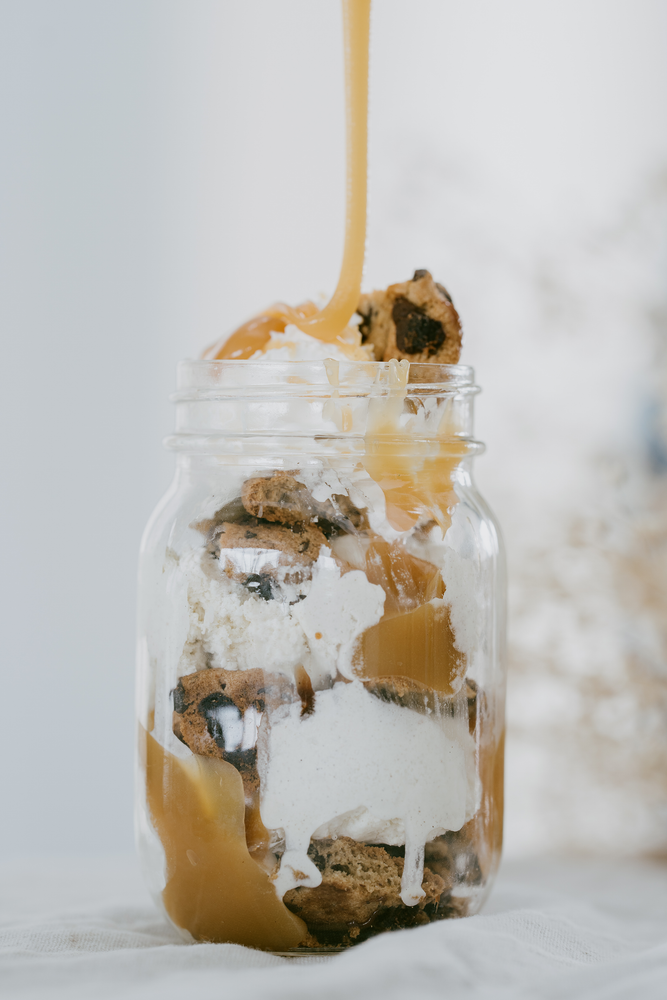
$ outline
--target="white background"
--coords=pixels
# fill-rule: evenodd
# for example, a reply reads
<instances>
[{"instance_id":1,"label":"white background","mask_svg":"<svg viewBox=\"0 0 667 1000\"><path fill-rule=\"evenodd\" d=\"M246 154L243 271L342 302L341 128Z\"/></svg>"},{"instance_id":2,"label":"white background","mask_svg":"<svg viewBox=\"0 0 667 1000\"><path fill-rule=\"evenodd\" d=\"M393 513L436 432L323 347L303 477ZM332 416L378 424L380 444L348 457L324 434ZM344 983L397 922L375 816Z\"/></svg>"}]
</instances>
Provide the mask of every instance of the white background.
<instances>
[{"instance_id":1,"label":"white background","mask_svg":"<svg viewBox=\"0 0 667 1000\"><path fill-rule=\"evenodd\" d=\"M132 849L133 646L136 554L142 527L170 477L171 461L159 444L170 428L174 365L276 298L292 302L335 287L342 246L344 164L341 28L336 0L0 0L0 326L3 346L2 683L1 853L109 853ZM660 582L650 615L638 598L622 631L614 631L627 604L621 591L607 588L609 544L587 537L559 579L557 600L545 581L567 550L573 524L600 522L600 511L620 502L618 482L635 484L633 510L653 505L664 476L664 282L667 173L667 4L653 0L375 0L373 15L369 232L366 287L385 285L426 266L447 285L465 321L464 361L474 365L484 390L478 410L478 434L490 447L479 463L479 482L505 527L510 559L513 677L533 679L510 688L509 852L572 847L658 849L667 814L664 769L637 792L646 804L641 836L614 788L639 787L645 757L632 764L636 733L647 728L641 706L623 702L629 635L666 691ZM598 678L614 663L610 708L597 727L628 767L622 777L597 767L599 746L570 761L557 756L579 722L572 662ZM651 760L664 761L665 744L657 736ZM600 598L581 615L583 594ZM573 796L567 773L583 775ZM591 791L607 788L597 806ZM666 537L658 524L653 547Z\"/></svg>"}]
</instances>

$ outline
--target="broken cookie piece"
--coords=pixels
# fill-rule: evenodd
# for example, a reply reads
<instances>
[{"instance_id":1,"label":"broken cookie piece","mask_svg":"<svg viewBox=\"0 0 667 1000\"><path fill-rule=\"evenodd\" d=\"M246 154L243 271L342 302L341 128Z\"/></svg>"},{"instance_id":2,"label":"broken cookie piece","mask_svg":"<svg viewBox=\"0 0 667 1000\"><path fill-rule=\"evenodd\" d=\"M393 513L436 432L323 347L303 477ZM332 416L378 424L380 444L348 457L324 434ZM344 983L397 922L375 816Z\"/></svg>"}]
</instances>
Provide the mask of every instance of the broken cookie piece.
<instances>
[{"instance_id":1,"label":"broken cookie piece","mask_svg":"<svg viewBox=\"0 0 667 1000\"><path fill-rule=\"evenodd\" d=\"M289 525L310 521L315 514L315 504L311 495L305 485L299 482L291 475L276 472L273 476L248 479L242 486L242 503L248 513L258 518Z\"/></svg>"},{"instance_id":2,"label":"broken cookie piece","mask_svg":"<svg viewBox=\"0 0 667 1000\"><path fill-rule=\"evenodd\" d=\"M425 895L415 907L406 907L400 896L404 859L391 853L383 846L360 843L347 837L312 841L307 853L322 874L322 883L315 888L301 887L290 890L284 896L284 903L307 923L310 933L330 943L342 943L341 936L350 937L348 943L361 941L372 932L378 919L388 929L428 923L429 917L425 910L435 910L446 887L445 881L425 867L422 885Z\"/></svg>"},{"instance_id":3,"label":"broken cookie piece","mask_svg":"<svg viewBox=\"0 0 667 1000\"><path fill-rule=\"evenodd\" d=\"M226 547L263 547L243 544L244 533L240 529L252 532L261 527L270 531L276 528L286 528L297 533L303 533L304 526L309 525L319 530L326 539L342 533L357 533L367 531L369 526L366 508L358 508L346 494L332 494L331 498L324 501L316 501L306 486L289 473L275 472L270 476L249 478L242 486L242 495L228 502L211 517L193 522L191 526L205 535L213 553L216 548L216 540L222 532L227 532L228 538L234 540ZM277 533L270 537L265 531L261 537L273 540L265 548L285 548L284 544L279 543ZM289 537L283 533L283 540ZM237 527L230 531L232 525Z\"/></svg>"},{"instance_id":4,"label":"broken cookie piece","mask_svg":"<svg viewBox=\"0 0 667 1000\"><path fill-rule=\"evenodd\" d=\"M458 364L461 347L461 326L458 314L445 288L434 280L427 270L416 270L411 281L389 286L385 291L375 291L361 296L357 310L361 318L359 328L364 342L373 344L376 361L387 361L394 359L441 364Z\"/></svg>"},{"instance_id":5,"label":"broken cookie piece","mask_svg":"<svg viewBox=\"0 0 667 1000\"><path fill-rule=\"evenodd\" d=\"M382 701L425 713L433 711L437 703L437 696L435 691L427 686L410 678L401 676L380 676L363 682L365 689Z\"/></svg>"},{"instance_id":6,"label":"broken cookie piece","mask_svg":"<svg viewBox=\"0 0 667 1000\"><path fill-rule=\"evenodd\" d=\"M458 886L475 886L481 884L483 877L479 860L474 848L473 840L465 828L459 831L451 831L438 837L425 846L425 863L444 880L449 890Z\"/></svg>"},{"instance_id":7,"label":"broken cookie piece","mask_svg":"<svg viewBox=\"0 0 667 1000\"><path fill-rule=\"evenodd\" d=\"M330 553L326 535L318 525L304 522L285 525L253 517L243 508L243 518L231 522L214 519L202 526L207 538L205 559L208 565L208 572L215 576L219 573L242 585L248 593L265 601L279 600L292 604L306 596L300 588L303 583L311 578L313 565L319 558L322 546Z\"/></svg>"},{"instance_id":8,"label":"broken cookie piece","mask_svg":"<svg viewBox=\"0 0 667 1000\"><path fill-rule=\"evenodd\" d=\"M426 714L436 712L440 715L453 715L461 709L461 694L443 696L426 685L408 677L391 675L372 678L363 681L364 686L369 692L382 701L393 704ZM474 735L477 719L479 696L478 684L473 680L466 677L462 694L465 699L465 709L470 733Z\"/></svg>"},{"instance_id":9,"label":"broken cookie piece","mask_svg":"<svg viewBox=\"0 0 667 1000\"><path fill-rule=\"evenodd\" d=\"M330 500L316 501L305 485L288 473L277 472L269 477L258 477L247 480L242 488L242 504L247 513L259 519L288 526L293 526L310 522L317 524L327 537L340 532L354 532L368 529L368 523L365 511L357 508L345 494L333 494Z\"/></svg>"},{"instance_id":10,"label":"broken cookie piece","mask_svg":"<svg viewBox=\"0 0 667 1000\"><path fill-rule=\"evenodd\" d=\"M196 754L222 759L232 764L240 772L247 793L255 791L259 785L256 742L259 725L268 699L273 703L290 699L285 678L266 675L263 670L230 671L219 668L209 668L181 677L173 693L173 729L176 736Z\"/></svg>"},{"instance_id":11,"label":"broken cookie piece","mask_svg":"<svg viewBox=\"0 0 667 1000\"><path fill-rule=\"evenodd\" d=\"M243 523L222 523L217 531L217 544L220 549L244 548L277 550L283 552L291 561L309 564L316 561L322 545L327 545L326 537L316 525L305 523L294 524L290 527L275 523L260 523L256 520Z\"/></svg>"},{"instance_id":12,"label":"broken cookie piece","mask_svg":"<svg viewBox=\"0 0 667 1000\"><path fill-rule=\"evenodd\" d=\"M257 766L257 738L263 713L300 700L303 715L312 712L314 697L310 679L303 667L298 667L295 684L283 675L270 674L259 668L232 671L221 668L207 668L181 677L172 694L174 708L172 724L174 735L195 754L221 759L233 765L241 774L247 803L253 801L257 804L260 781Z\"/></svg>"}]
</instances>

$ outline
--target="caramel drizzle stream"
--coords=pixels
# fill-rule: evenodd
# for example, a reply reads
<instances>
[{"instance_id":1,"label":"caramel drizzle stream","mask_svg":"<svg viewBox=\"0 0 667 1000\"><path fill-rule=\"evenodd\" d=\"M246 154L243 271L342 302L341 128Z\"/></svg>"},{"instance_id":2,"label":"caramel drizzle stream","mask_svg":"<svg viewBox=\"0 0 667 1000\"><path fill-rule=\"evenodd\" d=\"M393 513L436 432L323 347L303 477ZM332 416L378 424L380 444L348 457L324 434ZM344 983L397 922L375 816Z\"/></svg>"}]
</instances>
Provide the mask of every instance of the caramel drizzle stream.
<instances>
[{"instance_id":1,"label":"caramel drizzle stream","mask_svg":"<svg viewBox=\"0 0 667 1000\"><path fill-rule=\"evenodd\" d=\"M345 64L346 114L346 218L343 260L336 290L326 307L309 316L283 303L279 303L267 310L265 315L283 319L310 335L329 343L334 342L344 330L355 311L360 297L365 251L367 204L367 150L369 46L371 0L342 0Z\"/></svg>"}]
</instances>

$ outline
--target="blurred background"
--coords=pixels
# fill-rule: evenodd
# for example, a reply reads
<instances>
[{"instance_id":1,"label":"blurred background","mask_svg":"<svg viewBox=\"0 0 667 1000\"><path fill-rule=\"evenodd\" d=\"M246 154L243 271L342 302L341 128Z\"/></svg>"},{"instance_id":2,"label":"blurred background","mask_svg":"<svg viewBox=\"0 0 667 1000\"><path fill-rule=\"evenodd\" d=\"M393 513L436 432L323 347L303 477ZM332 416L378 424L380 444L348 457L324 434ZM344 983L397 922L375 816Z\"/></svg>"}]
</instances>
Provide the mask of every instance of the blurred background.
<instances>
[{"instance_id":1,"label":"blurred background","mask_svg":"<svg viewBox=\"0 0 667 1000\"><path fill-rule=\"evenodd\" d=\"M343 246L344 118L339 0L0 0L0 325L3 341L2 689L3 693L0 852L11 855L124 853L132 851L133 665L136 556L143 524L171 478L172 459L160 447L170 428L175 365L277 298L293 302L334 288ZM366 288L384 286L426 266L447 285L465 322L464 361L475 366L481 386L476 429L489 451L478 463L478 482L503 525L509 559L510 603L506 852L514 856L552 852L667 855L667 4L653 0L374 0L372 36L370 208Z\"/></svg>"}]
</instances>

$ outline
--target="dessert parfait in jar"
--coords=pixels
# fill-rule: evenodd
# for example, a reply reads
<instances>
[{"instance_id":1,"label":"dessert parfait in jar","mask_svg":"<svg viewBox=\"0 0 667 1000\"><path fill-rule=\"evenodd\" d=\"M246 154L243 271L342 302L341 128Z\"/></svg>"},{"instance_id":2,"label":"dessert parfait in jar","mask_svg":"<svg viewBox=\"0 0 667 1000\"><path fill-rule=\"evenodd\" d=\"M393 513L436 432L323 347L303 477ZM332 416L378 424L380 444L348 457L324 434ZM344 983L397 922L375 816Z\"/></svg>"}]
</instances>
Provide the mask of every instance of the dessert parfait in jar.
<instances>
[{"instance_id":1,"label":"dessert parfait in jar","mask_svg":"<svg viewBox=\"0 0 667 1000\"><path fill-rule=\"evenodd\" d=\"M472 479L472 461L482 448L473 436L474 372L459 363L462 329L449 293L426 269L384 290L360 295L365 233L368 0L344 0L348 110L348 202L345 250L339 285L327 307L275 305L179 369L175 433L168 442L176 454L176 477L145 530L140 561L137 826L141 863L155 899L187 940L236 943L288 955L337 951L387 931L475 914L483 903L498 865L502 835L504 716L504 568L498 530Z\"/></svg>"},{"instance_id":2,"label":"dessert parfait in jar","mask_svg":"<svg viewBox=\"0 0 667 1000\"><path fill-rule=\"evenodd\" d=\"M471 465L481 446L472 437L473 373L469 367L441 362L459 353L459 320L447 295L428 272L417 272L412 280L360 299L359 328L349 328L343 348L321 344L322 360L291 360L316 348L294 332L273 333L258 359L185 361L179 369L176 434L168 442L177 454L176 480L147 528L142 550L139 698L140 770L139 834L142 859L150 884L173 923L195 941L230 941L284 953L343 948L383 931L477 912L500 859L502 825L504 600L502 559L496 525L473 483ZM410 332L415 326L433 338L427 346ZM370 362L370 345L389 359Z\"/></svg>"}]
</instances>

